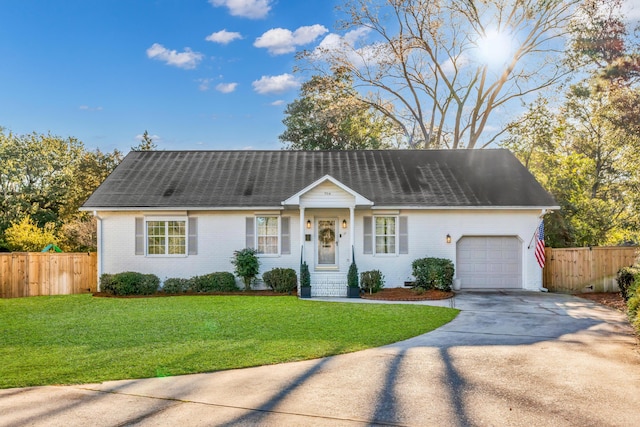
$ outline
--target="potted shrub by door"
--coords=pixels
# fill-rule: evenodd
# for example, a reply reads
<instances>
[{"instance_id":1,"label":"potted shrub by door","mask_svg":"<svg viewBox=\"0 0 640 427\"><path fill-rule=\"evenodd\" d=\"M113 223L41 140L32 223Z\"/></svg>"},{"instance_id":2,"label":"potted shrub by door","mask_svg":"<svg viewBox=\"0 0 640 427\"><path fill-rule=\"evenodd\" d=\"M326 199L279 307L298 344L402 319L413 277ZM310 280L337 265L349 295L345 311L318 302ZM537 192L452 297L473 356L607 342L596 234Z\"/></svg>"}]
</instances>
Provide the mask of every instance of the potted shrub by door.
<instances>
[{"instance_id":1,"label":"potted shrub by door","mask_svg":"<svg viewBox=\"0 0 640 427\"><path fill-rule=\"evenodd\" d=\"M360 298L360 289L359 285L358 272L356 264L352 262L349 269L347 279L347 298Z\"/></svg>"},{"instance_id":2,"label":"potted shrub by door","mask_svg":"<svg viewBox=\"0 0 640 427\"><path fill-rule=\"evenodd\" d=\"M311 298L310 272L308 266L306 262L302 262L300 269L300 298Z\"/></svg>"}]
</instances>

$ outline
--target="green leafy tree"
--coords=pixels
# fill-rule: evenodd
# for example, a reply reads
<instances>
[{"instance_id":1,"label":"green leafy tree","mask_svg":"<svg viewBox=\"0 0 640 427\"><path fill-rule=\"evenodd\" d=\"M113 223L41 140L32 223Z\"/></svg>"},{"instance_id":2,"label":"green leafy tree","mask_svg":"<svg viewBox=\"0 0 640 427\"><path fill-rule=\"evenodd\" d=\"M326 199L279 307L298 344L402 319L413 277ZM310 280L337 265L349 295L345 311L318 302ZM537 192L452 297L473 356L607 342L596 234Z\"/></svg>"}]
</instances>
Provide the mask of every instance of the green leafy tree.
<instances>
[{"instance_id":1,"label":"green leafy tree","mask_svg":"<svg viewBox=\"0 0 640 427\"><path fill-rule=\"evenodd\" d=\"M44 228L46 224L53 224L57 232L61 232L66 250L86 250L95 248L95 224L89 214L77 211L81 205L115 167L121 161L122 155L116 150L111 153L103 153L98 150L86 151L83 144L75 138L63 138L55 136L35 133L24 135L7 134L0 130L0 228L0 245L7 246L3 232L14 223L18 223L27 216L40 228ZM94 243L89 245L86 239L92 239ZM84 231L85 236L77 235Z\"/></svg>"},{"instance_id":2,"label":"green leafy tree","mask_svg":"<svg viewBox=\"0 0 640 427\"><path fill-rule=\"evenodd\" d=\"M58 238L55 232L55 226L51 223L46 224L42 228L37 226L33 220L29 216L25 216L21 221L12 224L5 232L5 241L7 246L11 251L32 252L38 252L45 248L48 244L57 244Z\"/></svg>"},{"instance_id":3,"label":"green leafy tree","mask_svg":"<svg viewBox=\"0 0 640 427\"><path fill-rule=\"evenodd\" d=\"M80 216L86 220L86 214L81 214L78 210L81 206L122 160L122 154L117 150L105 153L97 149L93 151L83 151L76 160L74 165L70 187L68 188L67 201L66 205L60 210L60 216L65 220L70 220Z\"/></svg>"},{"instance_id":4,"label":"green leafy tree","mask_svg":"<svg viewBox=\"0 0 640 427\"><path fill-rule=\"evenodd\" d=\"M64 139L50 135L35 134L19 135L1 133L0 138L0 190L2 194L2 213L0 219L0 230L7 228L10 224L28 215L41 227L48 223L62 224L58 213L68 202L69 189L72 187L73 175L77 160L82 152L83 146L79 141L73 138Z\"/></svg>"},{"instance_id":5,"label":"green leafy tree","mask_svg":"<svg viewBox=\"0 0 640 427\"><path fill-rule=\"evenodd\" d=\"M625 104L634 105L639 101L633 67L627 64L624 73L620 64L630 62L637 56L637 47L628 40L625 24L620 11L621 3L617 0L587 0L582 4L571 23L571 48L567 53L567 62L573 69L588 73L585 78L569 87L559 108L551 109L542 98L532 104L522 118L509 126L509 135L503 144L513 151L546 188L554 194L562 209L546 218L546 241L554 247L617 244L640 240L640 177L637 166L640 159L640 125L640 115Z\"/></svg>"},{"instance_id":6,"label":"green leafy tree","mask_svg":"<svg viewBox=\"0 0 640 427\"><path fill-rule=\"evenodd\" d=\"M302 85L299 98L288 104L283 122L287 128L279 137L287 149L310 150L379 149L388 147L394 134L394 127L387 119L369 105L359 99L353 87L351 78L341 69L328 76L316 75Z\"/></svg>"},{"instance_id":7,"label":"green leafy tree","mask_svg":"<svg viewBox=\"0 0 640 427\"><path fill-rule=\"evenodd\" d=\"M594 94L581 87L574 87L568 95L562 108L554 112L550 111L539 101L531 107L522 119L512 124L503 145L511 150L529 169L545 188L551 192L561 206L561 210L547 217L545 222L546 242L553 247L563 247L622 243L636 238L637 210L633 209L633 201L639 189L636 168L633 164L637 158L637 151L640 146L638 139L615 127L604 117L610 104L605 104Z\"/></svg>"}]
</instances>

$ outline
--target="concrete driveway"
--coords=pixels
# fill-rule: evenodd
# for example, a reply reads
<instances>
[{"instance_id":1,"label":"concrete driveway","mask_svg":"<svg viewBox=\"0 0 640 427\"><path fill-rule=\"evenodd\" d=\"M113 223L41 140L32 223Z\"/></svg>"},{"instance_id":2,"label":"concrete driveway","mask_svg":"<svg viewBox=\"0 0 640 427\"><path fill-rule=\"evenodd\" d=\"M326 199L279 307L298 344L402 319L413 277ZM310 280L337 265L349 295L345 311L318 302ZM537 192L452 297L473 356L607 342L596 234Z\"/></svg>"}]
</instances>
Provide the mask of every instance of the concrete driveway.
<instances>
[{"instance_id":1,"label":"concrete driveway","mask_svg":"<svg viewBox=\"0 0 640 427\"><path fill-rule=\"evenodd\" d=\"M436 331L388 346L323 359L246 369L176 377L118 381L97 384L0 390L0 426L111 426L130 425L153 426L224 426L247 425L282 426L368 426L636 426L640 407L640 360L636 339L623 314L582 299L564 295L536 293L461 293L454 300L456 307L463 310L455 320ZM451 301L433 303L448 306Z\"/></svg>"}]
</instances>

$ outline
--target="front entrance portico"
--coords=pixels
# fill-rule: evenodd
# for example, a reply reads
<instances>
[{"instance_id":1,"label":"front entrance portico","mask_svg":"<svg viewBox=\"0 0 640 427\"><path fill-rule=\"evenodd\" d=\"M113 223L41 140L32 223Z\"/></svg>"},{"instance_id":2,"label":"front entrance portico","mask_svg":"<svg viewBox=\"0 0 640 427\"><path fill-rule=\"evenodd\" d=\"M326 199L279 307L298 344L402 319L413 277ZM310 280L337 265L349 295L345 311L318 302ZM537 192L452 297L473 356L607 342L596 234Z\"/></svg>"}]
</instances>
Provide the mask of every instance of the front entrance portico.
<instances>
[{"instance_id":1,"label":"front entrance portico","mask_svg":"<svg viewBox=\"0 0 640 427\"><path fill-rule=\"evenodd\" d=\"M301 263L306 262L310 270L312 296L347 296L347 274L349 266L353 260L355 241L355 206L371 207L374 203L327 175L283 202L283 206L298 206L300 213L300 223L301 249Z\"/></svg>"}]
</instances>

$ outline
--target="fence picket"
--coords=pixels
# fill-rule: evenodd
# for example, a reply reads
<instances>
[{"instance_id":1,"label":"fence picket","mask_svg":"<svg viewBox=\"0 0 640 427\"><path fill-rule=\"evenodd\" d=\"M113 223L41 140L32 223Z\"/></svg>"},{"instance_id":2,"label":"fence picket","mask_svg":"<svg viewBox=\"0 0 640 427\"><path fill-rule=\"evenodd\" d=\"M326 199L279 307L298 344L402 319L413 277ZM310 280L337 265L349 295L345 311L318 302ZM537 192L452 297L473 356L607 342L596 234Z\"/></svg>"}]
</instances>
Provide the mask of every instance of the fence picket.
<instances>
[{"instance_id":1,"label":"fence picket","mask_svg":"<svg viewBox=\"0 0 640 427\"><path fill-rule=\"evenodd\" d=\"M621 267L633 265L638 259L638 247L587 247L585 248L566 248L562 249L546 248L545 252L546 258L543 279L544 287L553 292L566 292L570 293L591 292L611 292L619 290L615 278L617 272Z\"/></svg>"},{"instance_id":2,"label":"fence picket","mask_svg":"<svg viewBox=\"0 0 640 427\"><path fill-rule=\"evenodd\" d=\"M95 292L97 288L97 253L7 253L0 255L0 298L12 298L29 296L56 295L89 292Z\"/></svg>"}]
</instances>

